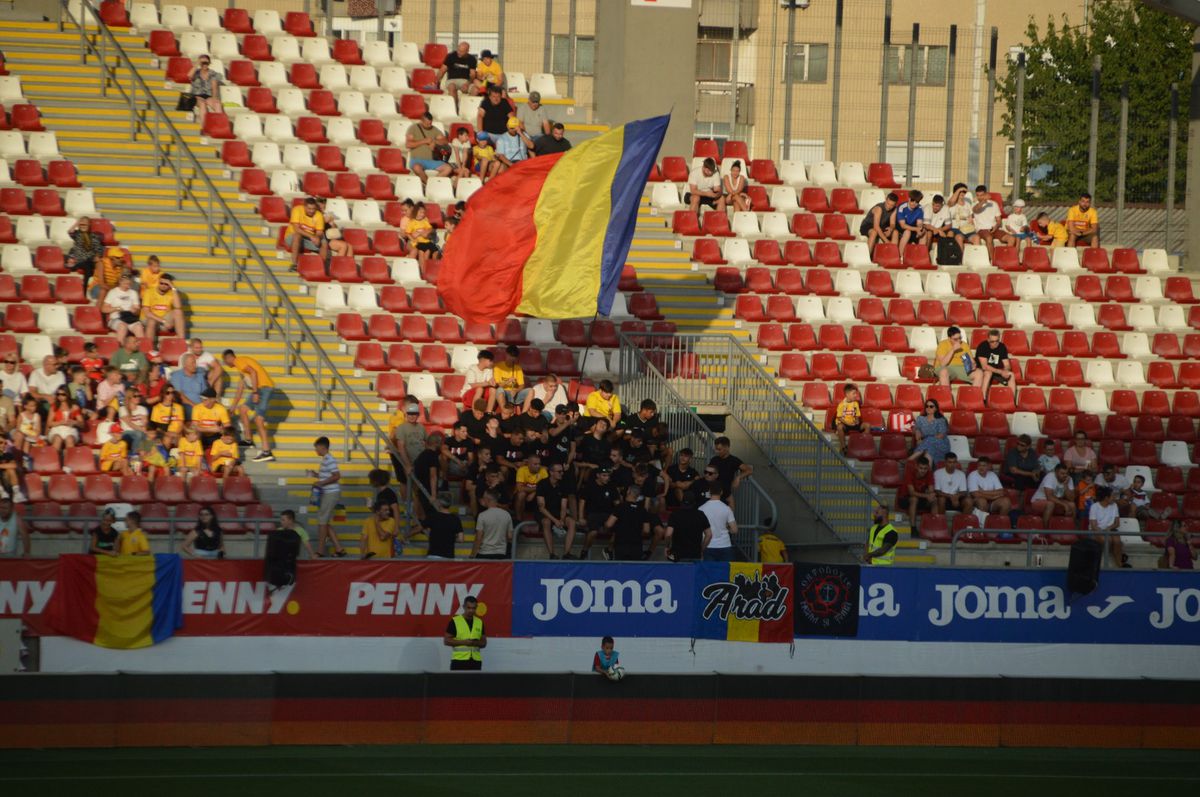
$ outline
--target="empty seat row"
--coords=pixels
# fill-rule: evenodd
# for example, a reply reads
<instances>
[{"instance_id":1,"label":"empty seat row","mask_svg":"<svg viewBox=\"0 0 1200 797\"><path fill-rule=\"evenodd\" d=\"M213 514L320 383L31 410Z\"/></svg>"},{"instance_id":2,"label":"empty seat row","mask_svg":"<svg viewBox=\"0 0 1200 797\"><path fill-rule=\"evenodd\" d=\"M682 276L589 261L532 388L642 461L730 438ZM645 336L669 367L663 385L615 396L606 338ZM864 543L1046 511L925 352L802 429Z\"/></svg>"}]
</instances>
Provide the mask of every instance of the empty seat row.
<instances>
[{"instance_id":1,"label":"empty seat row","mask_svg":"<svg viewBox=\"0 0 1200 797\"><path fill-rule=\"evenodd\" d=\"M33 532L44 534L89 533L97 524L101 507L90 501L63 503L48 501L20 504L22 515L27 518ZM223 533L236 534L259 532L265 533L275 529L275 510L270 506L260 503L253 503L242 506L229 502L218 502L203 505L212 509L220 524ZM186 534L196 524L201 508L201 503L187 502L175 505L173 510L166 503L151 501L134 505L142 516L142 527L148 534L161 534L170 532L173 518L177 535Z\"/></svg>"},{"instance_id":2,"label":"empty seat row","mask_svg":"<svg viewBox=\"0 0 1200 797\"><path fill-rule=\"evenodd\" d=\"M305 38L316 36L309 13L300 11L288 12L281 18L280 13L272 9L261 9L251 12L245 9L232 7L219 10L214 7L204 6L162 5L160 9L158 4L149 2L135 2L130 4L125 25L148 31L160 27L176 32L194 31L209 34L225 31L243 35L256 33L265 36L276 37L287 36Z\"/></svg>"},{"instance_id":3,"label":"empty seat row","mask_svg":"<svg viewBox=\"0 0 1200 797\"><path fill-rule=\"evenodd\" d=\"M25 133L18 130L0 130L0 157L10 162L27 157L43 161L61 160L63 157L58 147L56 134L52 131L48 131Z\"/></svg>"},{"instance_id":4,"label":"empty seat row","mask_svg":"<svg viewBox=\"0 0 1200 797\"><path fill-rule=\"evenodd\" d=\"M354 367L369 372L396 371L414 374L426 371L449 374L455 370L452 359L444 346L437 344L426 344L417 349L409 342L392 343L385 349L383 344L375 342L360 342L356 347ZM523 348L521 355L521 364L527 377L539 377L550 372L567 377L582 375L589 376L606 376L617 372L617 352L612 352L611 360L606 360L604 352L598 349L588 349L577 355L569 349L552 349L544 360L539 349ZM458 356L460 367L466 368L467 349L462 349ZM411 380L408 392L413 393Z\"/></svg>"},{"instance_id":5,"label":"empty seat row","mask_svg":"<svg viewBox=\"0 0 1200 797\"><path fill-rule=\"evenodd\" d=\"M34 188L29 195L21 188L0 188L0 212L10 216L38 215L43 217L84 216L94 215L96 211L92 189L80 188L66 189L65 196L53 188Z\"/></svg>"},{"instance_id":6,"label":"empty seat row","mask_svg":"<svg viewBox=\"0 0 1200 797\"><path fill-rule=\"evenodd\" d=\"M85 469L83 474L58 472L52 469L58 460L58 452L49 447L37 447L33 449L41 463L52 470L39 471L36 475L48 475L44 490L39 489L34 480L26 479L30 501L45 500L66 503L84 500L110 504L118 500L130 503L154 501L170 504L192 501L201 503L223 501L238 504L252 503L258 500L253 484L247 476L232 476L220 479L208 474L196 474L186 481L180 476L162 475L151 482L148 478L138 475L115 477L110 474L97 472L89 464L94 453L89 449L77 446L67 450L66 456L73 470L76 464Z\"/></svg>"}]
</instances>

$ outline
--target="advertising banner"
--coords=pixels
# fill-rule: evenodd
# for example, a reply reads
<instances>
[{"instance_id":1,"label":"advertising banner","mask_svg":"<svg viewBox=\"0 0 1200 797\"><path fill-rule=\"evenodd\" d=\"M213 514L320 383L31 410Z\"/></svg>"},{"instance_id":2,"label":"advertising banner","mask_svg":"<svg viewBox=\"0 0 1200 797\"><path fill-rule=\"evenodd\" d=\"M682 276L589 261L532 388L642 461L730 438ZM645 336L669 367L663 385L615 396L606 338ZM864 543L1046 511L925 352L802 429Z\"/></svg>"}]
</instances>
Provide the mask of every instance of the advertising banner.
<instances>
[{"instance_id":1,"label":"advertising banner","mask_svg":"<svg viewBox=\"0 0 1200 797\"><path fill-rule=\"evenodd\" d=\"M794 567L794 631L796 636L828 636L851 637L857 635L859 618L860 565L819 564L797 563Z\"/></svg>"}]
</instances>

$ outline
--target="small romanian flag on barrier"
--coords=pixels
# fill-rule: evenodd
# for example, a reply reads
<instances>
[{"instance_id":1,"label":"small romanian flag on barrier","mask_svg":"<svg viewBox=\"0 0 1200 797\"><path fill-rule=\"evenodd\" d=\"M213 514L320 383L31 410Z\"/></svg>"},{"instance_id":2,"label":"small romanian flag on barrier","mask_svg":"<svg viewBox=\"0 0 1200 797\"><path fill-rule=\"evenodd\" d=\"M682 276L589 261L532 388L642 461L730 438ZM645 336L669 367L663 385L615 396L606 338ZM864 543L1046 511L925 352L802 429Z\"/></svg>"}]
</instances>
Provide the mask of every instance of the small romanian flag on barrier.
<instances>
[{"instance_id":1,"label":"small romanian flag on barrier","mask_svg":"<svg viewBox=\"0 0 1200 797\"><path fill-rule=\"evenodd\" d=\"M696 591L698 608L694 638L750 642L790 643L793 639L793 573L791 564L724 563L707 562L696 565Z\"/></svg>"},{"instance_id":2,"label":"small romanian flag on barrier","mask_svg":"<svg viewBox=\"0 0 1200 797\"><path fill-rule=\"evenodd\" d=\"M147 647L171 637L182 624L183 566L178 554L157 554L152 556L95 557L88 555L60 555L57 581L49 611L53 626L59 633L109 648L128 649Z\"/></svg>"},{"instance_id":3,"label":"small romanian flag on barrier","mask_svg":"<svg viewBox=\"0 0 1200 797\"><path fill-rule=\"evenodd\" d=\"M468 321L497 322L516 312L539 318L580 318L609 313L630 245L645 184L660 148L670 119L669 115L624 124L561 154L537 157L517 164L472 195L465 215L447 243L438 279L438 290L448 310Z\"/></svg>"}]
</instances>

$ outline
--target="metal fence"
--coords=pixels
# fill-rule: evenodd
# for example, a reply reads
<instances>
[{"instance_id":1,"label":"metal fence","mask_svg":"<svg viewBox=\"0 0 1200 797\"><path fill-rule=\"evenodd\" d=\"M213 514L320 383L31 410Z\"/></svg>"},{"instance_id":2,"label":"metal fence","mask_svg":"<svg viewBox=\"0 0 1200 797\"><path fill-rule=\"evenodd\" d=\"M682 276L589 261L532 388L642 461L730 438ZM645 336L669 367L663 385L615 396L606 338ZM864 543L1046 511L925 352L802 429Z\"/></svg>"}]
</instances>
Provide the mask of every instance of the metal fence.
<instances>
[{"instance_id":1,"label":"metal fence","mask_svg":"<svg viewBox=\"0 0 1200 797\"><path fill-rule=\"evenodd\" d=\"M757 358L731 336L650 334L628 337L621 333L619 357L621 389L631 396L643 396L644 385L670 395L673 409L700 433L709 434L695 413L695 408L707 407L728 412L747 432L777 471L789 482L824 523L845 542L865 542L863 519L869 517L877 494L765 370Z\"/></svg>"}]
</instances>

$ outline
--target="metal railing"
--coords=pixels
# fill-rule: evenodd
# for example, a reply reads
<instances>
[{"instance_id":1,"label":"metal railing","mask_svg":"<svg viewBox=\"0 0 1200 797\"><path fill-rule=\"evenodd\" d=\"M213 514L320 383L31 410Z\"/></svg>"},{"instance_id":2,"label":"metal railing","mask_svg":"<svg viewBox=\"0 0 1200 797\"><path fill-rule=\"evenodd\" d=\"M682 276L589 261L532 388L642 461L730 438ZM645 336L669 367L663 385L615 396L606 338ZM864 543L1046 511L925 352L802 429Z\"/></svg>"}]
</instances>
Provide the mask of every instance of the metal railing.
<instances>
[{"instance_id":1,"label":"metal railing","mask_svg":"<svg viewBox=\"0 0 1200 797\"><path fill-rule=\"evenodd\" d=\"M98 11L86 2L80 7L95 20L85 28L71 13L68 0L61 0L60 31L66 18L80 30L80 63L87 65L89 54L99 58L100 90L105 97L110 87L116 90L129 107L130 138L135 141L140 131L150 134L155 155L155 174L161 176L163 167L169 168L176 178L176 208L182 210L187 199L207 223L209 255L223 249L230 259L229 290L234 293L247 288L260 306L263 339L280 334L285 347L284 370L289 375L298 367L311 382L317 394L316 417L321 422L325 412L332 412L342 430L344 456L349 460L356 449L378 468L383 452L393 450L389 438L325 352L323 344L308 324L256 247L253 240L206 171L110 29L101 21ZM357 430L352 435L350 427L364 425L374 442L364 440ZM128 73L129 92L122 84L117 72L124 68ZM361 421L351 421L351 408L360 412ZM185 167L193 171L185 177ZM307 360L315 361L314 370Z\"/></svg>"},{"instance_id":2,"label":"metal railing","mask_svg":"<svg viewBox=\"0 0 1200 797\"><path fill-rule=\"evenodd\" d=\"M684 408L706 406L727 410L760 448L772 466L786 479L825 524L845 541L865 542L865 522L878 495L762 366L759 359L730 335L706 334L639 333L620 337L620 379L623 386L640 378L643 372L652 372L681 397ZM630 396L638 393L622 388Z\"/></svg>"},{"instance_id":3,"label":"metal railing","mask_svg":"<svg viewBox=\"0 0 1200 797\"><path fill-rule=\"evenodd\" d=\"M1026 549L1026 567L1032 567L1034 560L1034 544L1045 545L1050 543L1048 539L1038 540L1055 536L1078 537L1103 537L1102 566L1106 568L1109 557L1110 539L1136 535L1138 538L1157 537L1166 538L1170 532L1139 532L1135 535L1129 531L1049 530L994 529L966 527L953 532L950 546L950 566L956 566L959 542L962 535L1002 536L1006 534L1012 537L1024 537L1023 541ZM1022 543L1019 539L1016 543L1005 541L1004 546L998 549L972 549L971 553L993 553L1009 550Z\"/></svg>"}]
</instances>

